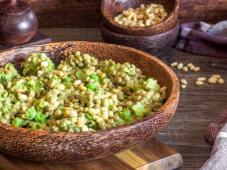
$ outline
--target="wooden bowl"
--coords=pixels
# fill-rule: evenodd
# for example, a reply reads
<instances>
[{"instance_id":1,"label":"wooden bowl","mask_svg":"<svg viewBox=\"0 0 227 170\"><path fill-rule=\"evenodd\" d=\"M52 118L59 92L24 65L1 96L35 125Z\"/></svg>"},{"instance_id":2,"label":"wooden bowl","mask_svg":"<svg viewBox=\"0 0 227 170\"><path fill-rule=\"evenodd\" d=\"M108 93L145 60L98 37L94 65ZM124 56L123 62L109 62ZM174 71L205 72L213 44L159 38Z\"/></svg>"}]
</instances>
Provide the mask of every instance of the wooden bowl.
<instances>
[{"instance_id":1,"label":"wooden bowl","mask_svg":"<svg viewBox=\"0 0 227 170\"><path fill-rule=\"evenodd\" d=\"M105 42L110 43L123 45L136 48L153 54L158 54L163 51L169 47L173 46L176 41L179 31L179 24L178 24L173 28L163 33L157 34L158 35L146 36L133 36L121 34L113 32L107 28L102 24L101 25L101 31L103 39Z\"/></svg>"},{"instance_id":2,"label":"wooden bowl","mask_svg":"<svg viewBox=\"0 0 227 170\"><path fill-rule=\"evenodd\" d=\"M50 161L67 162L92 159L106 156L131 147L139 142L143 141L151 137L163 128L167 124L174 114L178 105L179 95L179 85L177 77L173 71L165 64L156 58L148 54L138 50L121 46L113 45L102 43L82 42L70 41L68 42L60 42L13 49L0 53L0 64L3 65L8 62L16 63L16 67L19 67L21 61L33 52L45 52L54 60L56 64L68 54L74 51L78 50L84 53L88 53L95 56L99 59L112 59L118 62L128 62L134 64L138 67L141 68L144 74L157 78L160 84L168 88L167 92L168 98L163 106L154 114L146 117L129 125L119 127L101 131L76 133L64 132L33 131L23 128L18 128L0 123L0 152L16 157L30 160L41 161Z\"/></svg>"},{"instance_id":3,"label":"wooden bowl","mask_svg":"<svg viewBox=\"0 0 227 170\"><path fill-rule=\"evenodd\" d=\"M137 35L142 36L153 35L165 32L175 27L178 21L178 14L179 10L180 0L102 0L101 6L101 10L103 18L104 25L110 30L117 33L136 36ZM129 27L116 23L113 18L123 11L123 10L128 8L130 7L134 8L140 5L141 4L149 4L152 3L156 3L163 4L166 10L167 10L168 16L164 21L159 24L153 26L141 28Z\"/></svg>"}]
</instances>

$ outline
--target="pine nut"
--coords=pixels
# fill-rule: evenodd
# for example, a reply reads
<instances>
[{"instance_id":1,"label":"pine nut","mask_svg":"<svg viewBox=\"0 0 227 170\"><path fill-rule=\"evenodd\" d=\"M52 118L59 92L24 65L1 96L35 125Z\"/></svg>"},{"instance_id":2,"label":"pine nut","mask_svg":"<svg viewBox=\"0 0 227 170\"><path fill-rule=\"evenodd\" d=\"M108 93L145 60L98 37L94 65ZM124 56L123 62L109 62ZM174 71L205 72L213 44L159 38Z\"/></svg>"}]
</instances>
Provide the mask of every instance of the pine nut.
<instances>
[{"instance_id":1,"label":"pine nut","mask_svg":"<svg viewBox=\"0 0 227 170\"><path fill-rule=\"evenodd\" d=\"M204 82L202 81L198 81L200 80L196 81L196 85L199 86L205 85L204 84Z\"/></svg>"},{"instance_id":2,"label":"pine nut","mask_svg":"<svg viewBox=\"0 0 227 170\"><path fill-rule=\"evenodd\" d=\"M184 66L183 69L183 71L187 72L188 71L188 67L186 66Z\"/></svg>"},{"instance_id":3,"label":"pine nut","mask_svg":"<svg viewBox=\"0 0 227 170\"><path fill-rule=\"evenodd\" d=\"M183 84L181 86L182 89L186 89L187 87L187 85Z\"/></svg>"},{"instance_id":4,"label":"pine nut","mask_svg":"<svg viewBox=\"0 0 227 170\"><path fill-rule=\"evenodd\" d=\"M200 81L206 81L206 77L198 77L197 80Z\"/></svg>"},{"instance_id":5,"label":"pine nut","mask_svg":"<svg viewBox=\"0 0 227 170\"><path fill-rule=\"evenodd\" d=\"M184 66L183 63L179 63L177 66L177 67L180 71L183 67Z\"/></svg>"},{"instance_id":6,"label":"pine nut","mask_svg":"<svg viewBox=\"0 0 227 170\"><path fill-rule=\"evenodd\" d=\"M215 74L216 75L212 75L212 77L221 78L221 75Z\"/></svg>"},{"instance_id":7,"label":"pine nut","mask_svg":"<svg viewBox=\"0 0 227 170\"><path fill-rule=\"evenodd\" d=\"M218 78L216 77L212 77L208 79L208 82L211 84L216 84L218 80Z\"/></svg>"},{"instance_id":8,"label":"pine nut","mask_svg":"<svg viewBox=\"0 0 227 170\"><path fill-rule=\"evenodd\" d=\"M188 83L186 79L181 79L181 83L187 85Z\"/></svg>"},{"instance_id":9,"label":"pine nut","mask_svg":"<svg viewBox=\"0 0 227 170\"><path fill-rule=\"evenodd\" d=\"M171 67L176 67L178 64L178 62L173 62L172 64L171 62Z\"/></svg>"},{"instance_id":10,"label":"pine nut","mask_svg":"<svg viewBox=\"0 0 227 170\"><path fill-rule=\"evenodd\" d=\"M220 78L218 81L219 84L224 84L224 79Z\"/></svg>"},{"instance_id":11,"label":"pine nut","mask_svg":"<svg viewBox=\"0 0 227 170\"><path fill-rule=\"evenodd\" d=\"M196 72L200 71L200 67L195 67L194 70Z\"/></svg>"}]
</instances>

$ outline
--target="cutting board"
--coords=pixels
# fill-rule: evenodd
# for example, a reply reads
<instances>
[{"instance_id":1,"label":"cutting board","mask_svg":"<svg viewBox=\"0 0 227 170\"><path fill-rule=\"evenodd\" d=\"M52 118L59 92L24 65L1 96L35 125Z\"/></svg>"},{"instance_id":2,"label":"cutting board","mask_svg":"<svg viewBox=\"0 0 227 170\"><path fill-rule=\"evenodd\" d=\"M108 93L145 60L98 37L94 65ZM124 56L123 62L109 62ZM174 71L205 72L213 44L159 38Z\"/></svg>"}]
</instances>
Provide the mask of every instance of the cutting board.
<instances>
[{"instance_id":1,"label":"cutting board","mask_svg":"<svg viewBox=\"0 0 227 170\"><path fill-rule=\"evenodd\" d=\"M79 162L63 164L59 163L42 163L29 161L21 160L14 158L8 156L0 155L0 170L78 170L130 170L134 169L139 170L170 170L178 168L182 166L183 162L181 154L177 153L173 148L154 139L151 139L128 150L123 151L112 156L106 157L101 159L88 161Z\"/></svg>"}]
</instances>

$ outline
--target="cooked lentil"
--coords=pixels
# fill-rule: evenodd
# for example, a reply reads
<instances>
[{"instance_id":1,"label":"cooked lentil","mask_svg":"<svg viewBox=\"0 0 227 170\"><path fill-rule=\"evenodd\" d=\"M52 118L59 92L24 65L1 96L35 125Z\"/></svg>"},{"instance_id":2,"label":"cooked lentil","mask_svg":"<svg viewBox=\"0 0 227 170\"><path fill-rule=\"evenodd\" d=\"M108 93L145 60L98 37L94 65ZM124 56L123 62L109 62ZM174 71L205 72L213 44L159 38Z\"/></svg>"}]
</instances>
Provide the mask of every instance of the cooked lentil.
<instances>
[{"instance_id":1,"label":"cooked lentil","mask_svg":"<svg viewBox=\"0 0 227 170\"><path fill-rule=\"evenodd\" d=\"M161 87L155 79L151 77L147 77L142 74L141 70L134 65L127 63L120 64L110 60L99 61L94 57L87 54L82 54L77 51L61 61L56 67L49 57L43 53L35 53L30 55L22 64L22 72L21 74L15 69L13 64L7 64L2 68L0 68L0 121L6 124L10 124L17 127L29 128L33 130L42 129L42 130L55 131L75 132L101 130L132 123L134 121L153 113L162 106L166 96L166 87Z\"/></svg>"}]
</instances>

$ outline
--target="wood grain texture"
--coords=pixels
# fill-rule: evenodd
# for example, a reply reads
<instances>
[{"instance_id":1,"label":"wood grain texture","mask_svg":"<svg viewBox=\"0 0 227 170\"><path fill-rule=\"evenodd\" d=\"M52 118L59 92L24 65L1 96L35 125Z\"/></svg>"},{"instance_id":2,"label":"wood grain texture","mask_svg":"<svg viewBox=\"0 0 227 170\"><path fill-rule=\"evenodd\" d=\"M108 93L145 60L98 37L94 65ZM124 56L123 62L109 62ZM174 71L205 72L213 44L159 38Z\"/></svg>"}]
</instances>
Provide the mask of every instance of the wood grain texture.
<instances>
[{"instance_id":1,"label":"wood grain texture","mask_svg":"<svg viewBox=\"0 0 227 170\"><path fill-rule=\"evenodd\" d=\"M189 84L187 89L181 91L180 102L177 113L167 127L160 132L157 136L158 139L165 143L170 145L183 155L184 165L182 170L190 170L199 169L208 158L212 147L205 141L205 131L210 122L225 108L227 107L227 82L223 85L209 85L207 84L201 87L194 86L194 82L198 76L209 76L215 73L220 73L227 81L227 59L223 58L220 58L201 56L183 52L173 49L166 49L165 53L160 56L165 63L170 63L174 61L191 62L197 65L201 66L201 71L197 73L190 72L186 73L176 70L175 71L180 78L185 78L188 80ZM91 28L85 29L42 29L43 32L53 37L53 40L79 40L102 41L100 31L99 29Z\"/></svg>"},{"instance_id":2,"label":"wood grain texture","mask_svg":"<svg viewBox=\"0 0 227 170\"><path fill-rule=\"evenodd\" d=\"M99 26L101 18L100 6L101 0L28 0L33 7L37 13L39 21L40 27L88 27ZM211 22L215 22L220 20L227 19L227 0L182 0L180 11L180 17L181 21L194 21L203 20Z\"/></svg>"},{"instance_id":3,"label":"wood grain texture","mask_svg":"<svg viewBox=\"0 0 227 170\"><path fill-rule=\"evenodd\" d=\"M77 169L90 170L104 170L108 169L113 170L147 170L152 167L152 169L160 169L171 170L177 168L182 167L183 161L181 155L172 148L156 140L151 139L128 150L126 150L115 155L104 158L97 160L64 164L56 163L40 163L29 161L16 159L8 156L0 155L0 169L3 170L52 170L73 170Z\"/></svg>"},{"instance_id":4,"label":"wood grain texture","mask_svg":"<svg viewBox=\"0 0 227 170\"><path fill-rule=\"evenodd\" d=\"M173 71L165 64L153 56L138 50L121 46L102 43L97 43L73 41L65 42L59 42L21 48L15 48L4 51L0 53L0 65L2 66L9 62L14 63L17 68L20 68L21 62L32 53L37 52L44 52L57 64L63 59L64 59L76 51L93 55L99 60L112 59L117 62L122 63L128 62L135 65L140 68L144 75L151 76L157 79L160 85L167 87L167 98L164 104L156 112L136 121L131 124L105 130L101 130L92 132L70 133L71 132L51 132L39 130L35 131L28 129L15 127L0 123L0 152L19 158L36 161L43 161L52 162L56 161L61 162L68 162L84 160L101 158L129 148L138 143L150 138L162 129L172 118L177 108L179 99L179 83L177 78Z\"/></svg>"}]
</instances>

